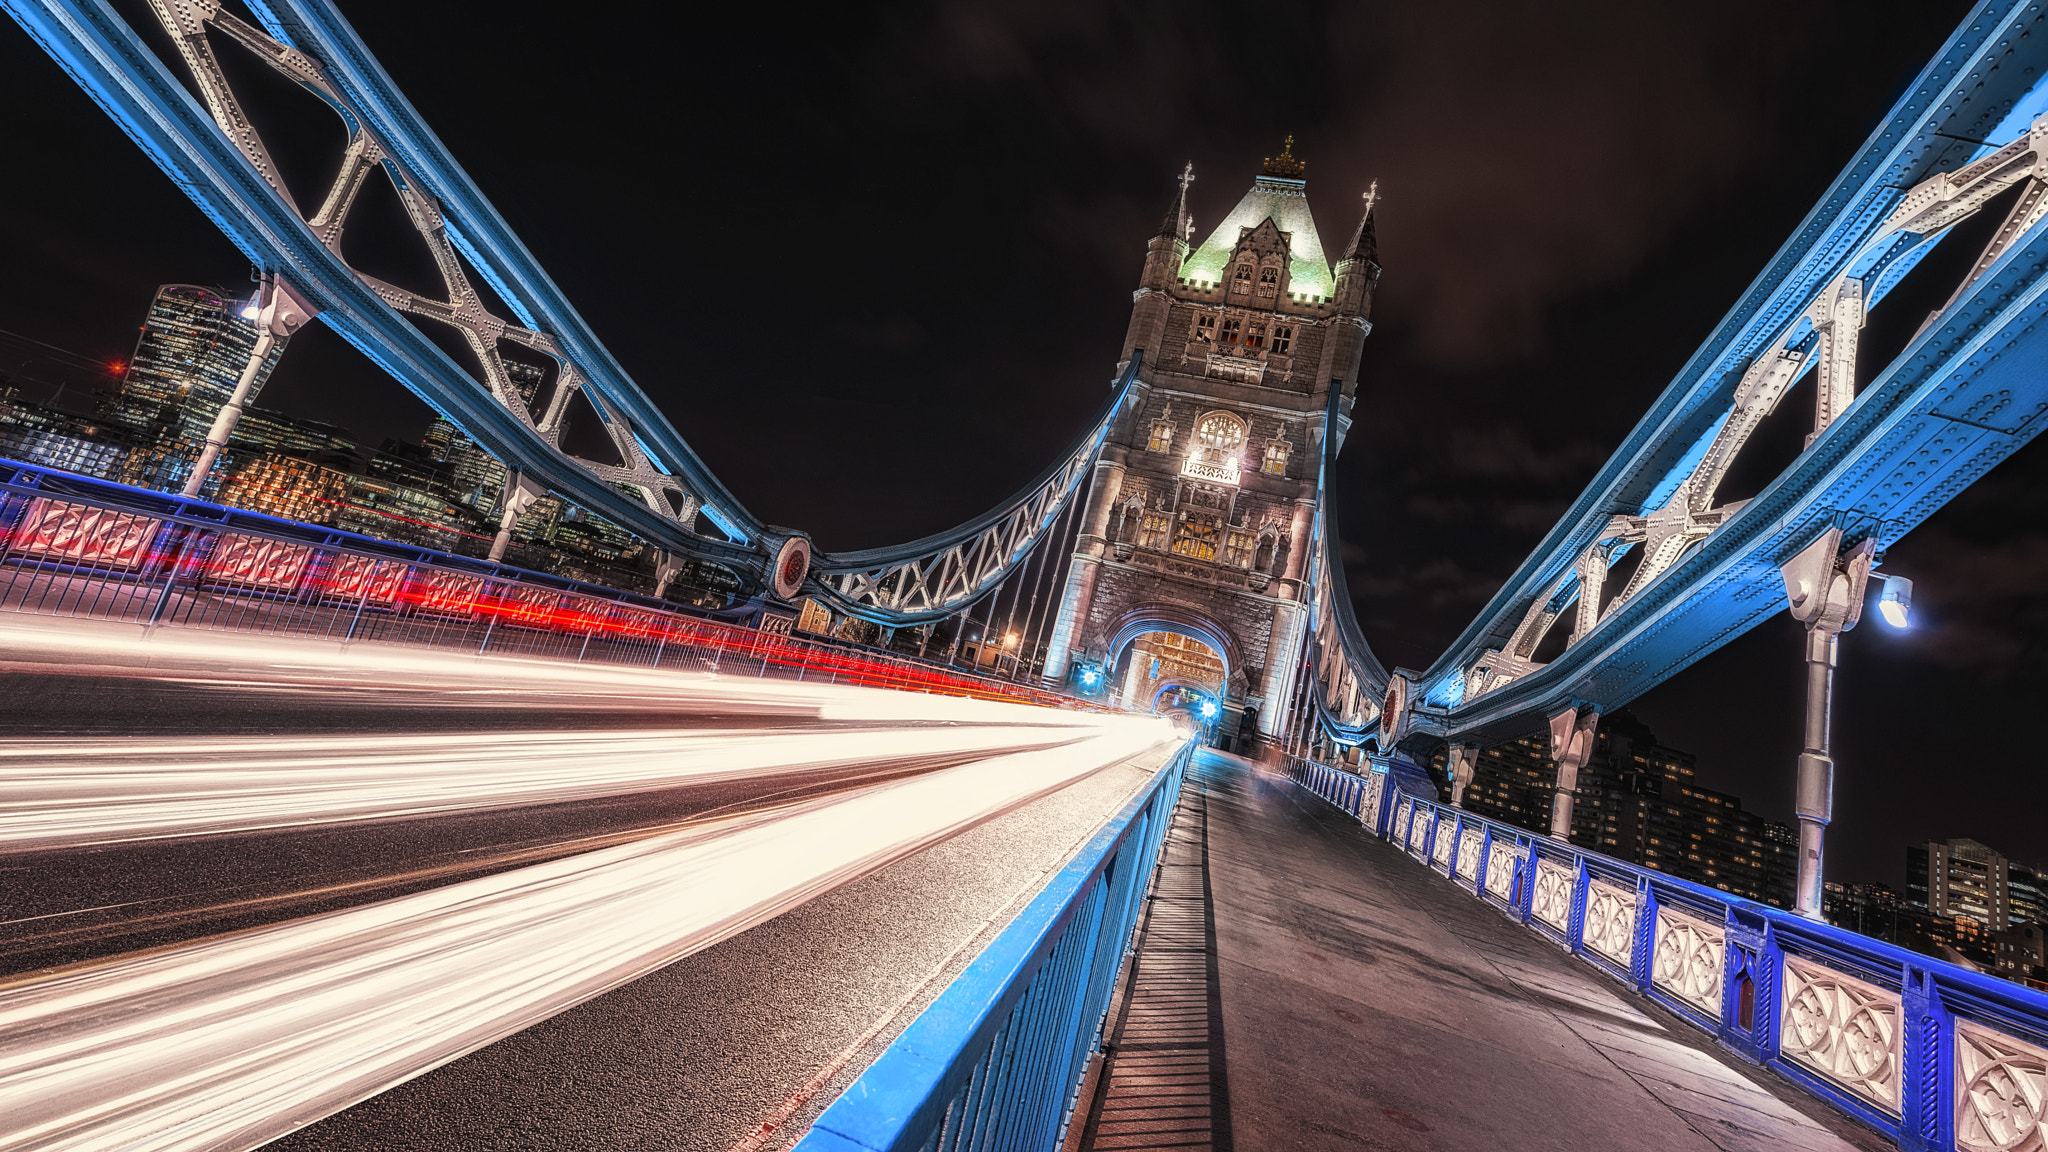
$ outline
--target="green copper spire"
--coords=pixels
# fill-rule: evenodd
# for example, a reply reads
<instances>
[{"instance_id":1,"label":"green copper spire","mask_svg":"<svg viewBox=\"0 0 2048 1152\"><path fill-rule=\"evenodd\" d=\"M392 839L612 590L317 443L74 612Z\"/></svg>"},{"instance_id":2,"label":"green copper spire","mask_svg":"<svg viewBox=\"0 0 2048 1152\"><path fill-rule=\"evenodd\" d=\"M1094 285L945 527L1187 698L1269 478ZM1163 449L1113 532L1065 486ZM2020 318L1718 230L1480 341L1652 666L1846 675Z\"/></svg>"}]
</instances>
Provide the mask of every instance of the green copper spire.
<instances>
[{"instance_id":1,"label":"green copper spire","mask_svg":"<svg viewBox=\"0 0 2048 1152\"><path fill-rule=\"evenodd\" d=\"M1290 135L1280 156L1266 158L1261 174L1235 208L1186 260L1179 275L1190 281L1221 282L1224 269L1244 230L1255 228L1270 217L1279 231L1289 234L1289 291L1303 297L1328 297L1334 292L1334 277L1305 197L1304 163L1292 156Z\"/></svg>"}]
</instances>

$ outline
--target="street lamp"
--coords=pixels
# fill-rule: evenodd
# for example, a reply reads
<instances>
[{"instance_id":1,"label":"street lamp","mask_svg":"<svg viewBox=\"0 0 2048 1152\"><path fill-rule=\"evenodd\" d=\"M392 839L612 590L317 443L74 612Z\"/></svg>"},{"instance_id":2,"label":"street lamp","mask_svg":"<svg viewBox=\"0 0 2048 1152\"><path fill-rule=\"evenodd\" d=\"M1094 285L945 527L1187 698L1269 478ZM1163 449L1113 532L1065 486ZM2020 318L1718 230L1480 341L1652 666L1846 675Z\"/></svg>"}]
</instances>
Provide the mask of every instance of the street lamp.
<instances>
[{"instance_id":1,"label":"street lamp","mask_svg":"<svg viewBox=\"0 0 2048 1152\"><path fill-rule=\"evenodd\" d=\"M1913 582L1908 578L1880 573L1871 574L1885 582L1878 604L1879 614L1886 624L1894 628L1903 629L1910 626L1910 617Z\"/></svg>"}]
</instances>

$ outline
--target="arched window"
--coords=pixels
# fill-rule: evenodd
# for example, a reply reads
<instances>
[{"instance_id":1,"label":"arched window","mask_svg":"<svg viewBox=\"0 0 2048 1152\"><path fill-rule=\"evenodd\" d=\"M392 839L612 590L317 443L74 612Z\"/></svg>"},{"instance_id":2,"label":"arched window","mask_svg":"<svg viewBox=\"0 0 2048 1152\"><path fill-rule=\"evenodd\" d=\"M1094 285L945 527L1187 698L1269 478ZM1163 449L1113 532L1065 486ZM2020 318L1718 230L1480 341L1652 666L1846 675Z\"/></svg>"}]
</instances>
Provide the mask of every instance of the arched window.
<instances>
[{"instance_id":1,"label":"arched window","mask_svg":"<svg viewBox=\"0 0 2048 1152\"><path fill-rule=\"evenodd\" d=\"M1247 292L1251 290L1254 274L1254 264L1244 263L1236 266L1233 276L1232 287L1232 292Z\"/></svg>"},{"instance_id":2,"label":"arched window","mask_svg":"<svg viewBox=\"0 0 2048 1152\"><path fill-rule=\"evenodd\" d=\"M1242 420L1228 412L1216 411L1202 417L1197 426L1195 448L1199 459L1204 462L1220 464L1234 457L1246 440L1247 428Z\"/></svg>"}]
</instances>

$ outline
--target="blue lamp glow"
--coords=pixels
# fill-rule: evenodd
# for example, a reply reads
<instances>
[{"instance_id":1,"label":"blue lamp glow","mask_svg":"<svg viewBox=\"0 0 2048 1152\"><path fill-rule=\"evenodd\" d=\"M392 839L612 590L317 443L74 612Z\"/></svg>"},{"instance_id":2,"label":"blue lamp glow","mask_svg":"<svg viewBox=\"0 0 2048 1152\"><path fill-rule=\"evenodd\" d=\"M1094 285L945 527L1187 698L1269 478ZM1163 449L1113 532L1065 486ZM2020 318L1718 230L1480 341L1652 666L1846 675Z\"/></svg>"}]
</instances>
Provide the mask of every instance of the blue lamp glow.
<instances>
[{"instance_id":1,"label":"blue lamp glow","mask_svg":"<svg viewBox=\"0 0 2048 1152\"><path fill-rule=\"evenodd\" d=\"M1218 707L1214 701L1204 700L1200 706L1200 713L1204 719L1212 719L1216 717L1218 713Z\"/></svg>"}]
</instances>

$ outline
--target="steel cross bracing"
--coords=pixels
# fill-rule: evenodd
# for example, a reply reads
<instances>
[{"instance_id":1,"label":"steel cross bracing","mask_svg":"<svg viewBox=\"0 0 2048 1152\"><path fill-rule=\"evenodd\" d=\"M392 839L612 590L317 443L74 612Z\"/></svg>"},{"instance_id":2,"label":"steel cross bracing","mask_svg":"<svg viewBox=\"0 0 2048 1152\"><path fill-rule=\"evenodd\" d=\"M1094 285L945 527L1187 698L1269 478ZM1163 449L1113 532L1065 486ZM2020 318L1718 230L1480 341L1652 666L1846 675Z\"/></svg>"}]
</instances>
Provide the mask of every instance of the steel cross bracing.
<instances>
[{"instance_id":1,"label":"steel cross bracing","mask_svg":"<svg viewBox=\"0 0 2048 1152\"><path fill-rule=\"evenodd\" d=\"M614 520L663 548L711 557L755 574L763 567L762 528L718 485L669 425L606 355L485 201L424 129L331 8L309 4L284 10L253 3L269 33L251 27L210 0L152 0L153 9L177 45L207 108L203 111L143 40L105 4L91 0L6 0L9 11L254 262L287 278L340 333L518 473ZM217 62L209 34L225 36L326 103L343 121L349 136L335 181L310 215L295 203ZM350 210L368 179L389 178L441 273L446 297L436 300L351 270L340 252ZM587 396L625 467L576 460L560 448L564 414L577 394ZM499 341L555 363L557 384L544 411L529 411L510 387ZM405 318L449 326L477 358L482 382L459 365ZM519 317L516 323L486 310L462 262L466 259ZM346 70L306 43L315 27L356 49ZM687 529L700 507L735 539L710 540ZM381 83L366 88L359 83L367 71Z\"/></svg>"},{"instance_id":2,"label":"steel cross bracing","mask_svg":"<svg viewBox=\"0 0 2048 1152\"><path fill-rule=\"evenodd\" d=\"M1980 5L1911 87L1817 206L1557 525L1447 653L1410 685L1413 729L1427 737L1481 740L1522 733L1547 715L1583 704L1611 710L1785 607L1777 566L1831 526L1886 547L2039 431L2048 408L2043 288L2048 261L2048 92L2034 83L2048 72L2048 36L2040 6L2009 1ZM1864 365L1869 383L1858 394L1858 334L1868 313L1950 229L2016 185L2025 185L1999 230L1950 297L1890 365ZM1814 420L1806 451L1755 499L1716 504L1716 489L1760 422L1809 371L1817 376ZM1569 645L1547 664L1532 659L1546 634L1567 626ZM1630 550L1642 550L1635 573L1616 590L1607 574Z\"/></svg>"},{"instance_id":3,"label":"steel cross bracing","mask_svg":"<svg viewBox=\"0 0 2048 1152\"><path fill-rule=\"evenodd\" d=\"M1139 348L1124 367L1101 414L1064 457L1005 504L975 520L947 532L901 546L822 557L815 568L815 580L836 608L884 623L914 624L943 618L988 593L1021 564L1080 491L1113 424L1132 402L1143 359Z\"/></svg>"},{"instance_id":4,"label":"steel cross bracing","mask_svg":"<svg viewBox=\"0 0 2048 1152\"><path fill-rule=\"evenodd\" d=\"M223 10L218 0L149 0L190 71L204 109L125 22L100 0L0 0L7 9L256 264L290 282L337 331L500 459L512 475L506 500L519 506L545 488L615 521L671 555L707 557L734 569L751 586L791 596L801 589L879 623L899 625L934 619L965 607L1015 571L1072 494L1102 436L1099 423L1071 457L1005 507L961 528L907 546L811 559L801 533L760 523L723 486L605 349L332 6L321 0L252 0L261 30ZM349 133L337 176L310 215L295 202L217 60L212 36L227 37L334 109ZM389 179L444 281L440 299L410 291L350 268L341 244L356 197L371 179ZM623 466L576 458L562 448L566 419L579 393L588 400ZM555 366L555 384L545 403L529 409L504 367L507 347ZM473 374L420 331L423 323L451 330L477 361ZM507 319L487 307L472 272L516 315ZM704 536L691 528L700 510L725 539ZM803 560L786 566L795 543Z\"/></svg>"}]
</instances>

